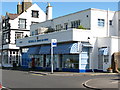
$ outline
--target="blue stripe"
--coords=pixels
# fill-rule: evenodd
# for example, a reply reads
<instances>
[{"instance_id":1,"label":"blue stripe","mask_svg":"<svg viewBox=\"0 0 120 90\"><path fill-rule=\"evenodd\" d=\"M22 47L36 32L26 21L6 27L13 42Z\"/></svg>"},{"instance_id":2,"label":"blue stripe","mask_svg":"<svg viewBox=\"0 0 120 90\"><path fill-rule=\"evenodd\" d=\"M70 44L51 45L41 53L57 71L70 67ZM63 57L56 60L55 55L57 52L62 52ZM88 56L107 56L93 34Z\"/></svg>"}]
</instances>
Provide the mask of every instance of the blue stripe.
<instances>
[{"instance_id":1,"label":"blue stripe","mask_svg":"<svg viewBox=\"0 0 120 90\"><path fill-rule=\"evenodd\" d=\"M79 69L74 69L66 68L62 68L62 71L65 72L79 72Z\"/></svg>"},{"instance_id":2,"label":"blue stripe","mask_svg":"<svg viewBox=\"0 0 120 90\"><path fill-rule=\"evenodd\" d=\"M81 73L88 72L92 72L92 69L79 69L80 74Z\"/></svg>"}]
</instances>

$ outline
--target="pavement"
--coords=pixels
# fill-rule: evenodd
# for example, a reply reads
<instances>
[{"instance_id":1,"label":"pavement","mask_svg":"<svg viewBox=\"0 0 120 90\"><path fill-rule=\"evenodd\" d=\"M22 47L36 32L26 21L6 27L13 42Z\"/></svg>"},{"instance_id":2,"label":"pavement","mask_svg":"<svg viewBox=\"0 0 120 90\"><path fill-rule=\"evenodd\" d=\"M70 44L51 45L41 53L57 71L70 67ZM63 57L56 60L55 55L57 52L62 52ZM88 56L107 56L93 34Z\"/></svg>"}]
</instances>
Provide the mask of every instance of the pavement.
<instances>
[{"instance_id":1,"label":"pavement","mask_svg":"<svg viewBox=\"0 0 120 90\"><path fill-rule=\"evenodd\" d=\"M47 72L43 71L45 72L39 71L28 71L28 73L38 74L45 75L59 76L69 76L82 75L89 75L93 76L100 75L118 75L118 73L104 73L92 72L84 73L70 72L54 72L52 75L51 72Z\"/></svg>"},{"instance_id":2,"label":"pavement","mask_svg":"<svg viewBox=\"0 0 120 90\"><path fill-rule=\"evenodd\" d=\"M84 83L82 84L87 88L100 90L104 88L112 88L110 89L115 88L113 89L117 88L115 89L120 88L119 85L120 87L119 83L120 85L120 79L116 78L112 78L110 79L106 78L102 79L104 78L99 78L95 79L92 79L88 80Z\"/></svg>"}]
</instances>

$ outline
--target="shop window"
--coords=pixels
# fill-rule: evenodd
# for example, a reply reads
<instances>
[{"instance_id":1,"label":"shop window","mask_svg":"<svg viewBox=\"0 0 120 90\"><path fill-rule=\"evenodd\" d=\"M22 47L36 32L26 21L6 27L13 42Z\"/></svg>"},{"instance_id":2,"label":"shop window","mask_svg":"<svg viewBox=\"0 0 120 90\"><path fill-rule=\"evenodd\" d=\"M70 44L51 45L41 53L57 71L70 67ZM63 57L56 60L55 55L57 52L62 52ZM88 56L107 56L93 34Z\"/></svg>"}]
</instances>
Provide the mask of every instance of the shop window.
<instances>
[{"instance_id":1,"label":"shop window","mask_svg":"<svg viewBox=\"0 0 120 90\"><path fill-rule=\"evenodd\" d=\"M63 68L67 68L78 69L79 67L79 55L63 55L62 59L63 61Z\"/></svg>"},{"instance_id":2,"label":"shop window","mask_svg":"<svg viewBox=\"0 0 120 90\"><path fill-rule=\"evenodd\" d=\"M43 55L33 55L33 56L35 59L35 66L38 67L43 67Z\"/></svg>"},{"instance_id":3,"label":"shop window","mask_svg":"<svg viewBox=\"0 0 120 90\"><path fill-rule=\"evenodd\" d=\"M51 59L50 55L46 55L46 67L51 67Z\"/></svg>"}]
</instances>

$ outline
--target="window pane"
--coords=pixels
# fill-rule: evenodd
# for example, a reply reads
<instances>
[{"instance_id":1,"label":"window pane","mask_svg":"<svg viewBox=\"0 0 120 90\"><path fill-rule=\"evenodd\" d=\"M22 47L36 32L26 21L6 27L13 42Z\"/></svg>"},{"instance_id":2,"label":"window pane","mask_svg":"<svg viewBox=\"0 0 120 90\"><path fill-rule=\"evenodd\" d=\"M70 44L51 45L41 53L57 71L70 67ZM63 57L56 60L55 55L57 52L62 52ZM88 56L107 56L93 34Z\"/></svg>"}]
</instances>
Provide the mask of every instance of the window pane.
<instances>
[{"instance_id":1,"label":"window pane","mask_svg":"<svg viewBox=\"0 0 120 90\"><path fill-rule=\"evenodd\" d=\"M19 19L19 28L24 29L26 28L26 19Z\"/></svg>"},{"instance_id":2,"label":"window pane","mask_svg":"<svg viewBox=\"0 0 120 90\"><path fill-rule=\"evenodd\" d=\"M40 11L34 11L33 9L32 13L32 17L38 18L38 12Z\"/></svg>"},{"instance_id":3,"label":"window pane","mask_svg":"<svg viewBox=\"0 0 120 90\"><path fill-rule=\"evenodd\" d=\"M63 68L69 68L78 69L79 65L79 55L63 55L62 59L63 61Z\"/></svg>"},{"instance_id":4,"label":"window pane","mask_svg":"<svg viewBox=\"0 0 120 90\"><path fill-rule=\"evenodd\" d=\"M105 23L104 19L98 19L98 26L103 27L104 27L104 23Z\"/></svg>"}]
</instances>

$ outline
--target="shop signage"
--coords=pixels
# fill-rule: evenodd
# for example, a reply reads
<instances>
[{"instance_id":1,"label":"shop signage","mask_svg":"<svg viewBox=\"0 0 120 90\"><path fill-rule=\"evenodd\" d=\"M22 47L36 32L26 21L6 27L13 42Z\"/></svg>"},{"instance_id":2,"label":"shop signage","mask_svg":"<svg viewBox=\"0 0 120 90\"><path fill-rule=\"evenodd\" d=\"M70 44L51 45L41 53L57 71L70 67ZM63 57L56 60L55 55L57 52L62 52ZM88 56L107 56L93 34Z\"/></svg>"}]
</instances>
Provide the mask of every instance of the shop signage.
<instances>
[{"instance_id":1,"label":"shop signage","mask_svg":"<svg viewBox=\"0 0 120 90\"><path fill-rule=\"evenodd\" d=\"M57 39L53 39L51 40L52 46L53 47L57 47Z\"/></svg>"},{"instance_id":2,"label":"shop signage","mask_svg":"<svg viewBox=\"0 0 120 90\"><path fill-rule=\"evenodd\" d=\"M48 41L48 38L44 39L40 39L36 40L29 40L28 43L32 43L41 42Z\"/></svg>"}]
</instances>

